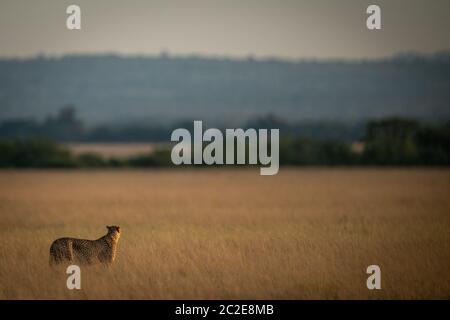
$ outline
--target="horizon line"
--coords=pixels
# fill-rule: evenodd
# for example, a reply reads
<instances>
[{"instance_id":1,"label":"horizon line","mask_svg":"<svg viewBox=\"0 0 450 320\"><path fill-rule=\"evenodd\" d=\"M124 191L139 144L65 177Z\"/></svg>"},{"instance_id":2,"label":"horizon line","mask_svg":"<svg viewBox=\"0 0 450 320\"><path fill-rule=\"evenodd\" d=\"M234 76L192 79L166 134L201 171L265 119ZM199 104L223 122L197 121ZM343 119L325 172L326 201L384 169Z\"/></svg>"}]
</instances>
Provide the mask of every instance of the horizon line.
<instances>
[{"instance_id":1,"label":"horizon line","mask_svg":"<svg viewBox=\"0 0 450 320\"><path fill-rule=\"evenodd\" d=\"M433 58L441 56L450 56L450 48L429 53L422 53L418 51L412 50L399 51L396 53L378 57L300 57L296 58L273 55L261 56L257 56L253 54L249 54L241 56L234 55L220 54L184 53L174 53L164 50L158 53L124 53L112 51L87 52L79 52L56 54L42 53L20 56L0 56L0 61L26 61L43 59L44 60L59 60L67 58L102 57L113 57L123 59L133 58L138 59L153 59L157 58L174 59L196 59L234 61L252 61L259 62L276 61L293 63L304 62L359 62L382 61L405 57L414 58Z\"/></svg>"}]
</instances>

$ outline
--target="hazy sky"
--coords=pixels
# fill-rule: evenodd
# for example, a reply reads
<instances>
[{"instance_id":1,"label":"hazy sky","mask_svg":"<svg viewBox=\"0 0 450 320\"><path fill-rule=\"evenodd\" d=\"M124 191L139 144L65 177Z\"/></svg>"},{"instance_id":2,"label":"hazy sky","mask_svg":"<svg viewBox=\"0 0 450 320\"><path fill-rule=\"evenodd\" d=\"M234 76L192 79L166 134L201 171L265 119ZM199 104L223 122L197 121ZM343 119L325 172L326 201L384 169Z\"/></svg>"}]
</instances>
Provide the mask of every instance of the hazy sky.
<instances>
[{"instance_id":1,"label":"hazy sky","mask_svg":"<svg viewBox=\"0 0 450 320\"><path fill-rule=\"evenodd\" d=\"M169 0L154 1L150 0L0 0L0 56L30 56L38 54L57 55L68 53L98 53L111 52L125 54L159 54L163 49L173 54L197 54L241 57L251 55L258 57L276 56L288 58L361 57L377 57L408 51L427 53L450 49L450 0L444 0L296 0L227 0L215 1L181 0L177 1ZM366 9L369 4L379 4L382 10L382 31L370 31L366 29ZM82 31L71 31L66 29L66 7L71 4L79 4L82 11Z\"/></svg>"}]
</instances>

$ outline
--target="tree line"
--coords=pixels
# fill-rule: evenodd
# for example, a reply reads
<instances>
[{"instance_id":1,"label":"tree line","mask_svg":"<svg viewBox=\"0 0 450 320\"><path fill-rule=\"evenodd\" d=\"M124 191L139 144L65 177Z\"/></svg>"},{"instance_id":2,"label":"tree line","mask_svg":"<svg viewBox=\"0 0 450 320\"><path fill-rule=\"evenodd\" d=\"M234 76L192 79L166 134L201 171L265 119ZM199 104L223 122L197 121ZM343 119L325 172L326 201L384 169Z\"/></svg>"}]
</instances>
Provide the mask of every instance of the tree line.
<instances>
[{"instance_id":1,"label":"tree line","mask_svg":"<svg viewBox=\"0 0 450 320\"><path fill-rule=\"evenodd\" d=\"M438 124L425 124L415 120L396 118L369 121L366 125L364 134L356 145L343 139L324 139L300 136L288 131L284 132L280 128L280 165L299 166L353 166L357 165L384 166L450 166L450 121ZM165 167L174 166L171 161L171 147L161 148L147 154L132 156L126 159L106 158L94 153L73 154L63 145L45 138L25 137L27 138L0 138L0 167L7 168L63 168L118 167Z\"/></svg>"}]
</instances>

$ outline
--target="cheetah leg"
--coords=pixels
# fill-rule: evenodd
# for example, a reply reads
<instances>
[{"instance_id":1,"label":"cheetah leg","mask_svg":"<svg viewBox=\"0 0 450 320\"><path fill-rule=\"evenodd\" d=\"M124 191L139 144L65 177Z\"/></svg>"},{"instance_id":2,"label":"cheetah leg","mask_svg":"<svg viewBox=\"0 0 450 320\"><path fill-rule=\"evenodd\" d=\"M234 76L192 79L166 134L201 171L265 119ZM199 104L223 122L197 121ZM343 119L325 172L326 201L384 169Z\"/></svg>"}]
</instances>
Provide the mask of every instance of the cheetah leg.
<instances>
[{"instance_id":1,"label":"cheetah leg","mask_svg":"<svg viewBox=\"0 0 450 320\"><path fill-rule=\"evenodd\" d=\"M67 247L67 259L71 262L73 262L74 257L73 252L72 241L69 241Z\"/></svg>"},{"instance_id":2,"label":"cheetah leg","mask_svg":"<svg viewBox=\"0 0 450 320\"><path fill-rule=\"evenodd\" d=\"M56 256L54 252L52 251L50 251L49 260L49 265L53 267L57 262L56 260Z\"/></svg>"}]
</instances>

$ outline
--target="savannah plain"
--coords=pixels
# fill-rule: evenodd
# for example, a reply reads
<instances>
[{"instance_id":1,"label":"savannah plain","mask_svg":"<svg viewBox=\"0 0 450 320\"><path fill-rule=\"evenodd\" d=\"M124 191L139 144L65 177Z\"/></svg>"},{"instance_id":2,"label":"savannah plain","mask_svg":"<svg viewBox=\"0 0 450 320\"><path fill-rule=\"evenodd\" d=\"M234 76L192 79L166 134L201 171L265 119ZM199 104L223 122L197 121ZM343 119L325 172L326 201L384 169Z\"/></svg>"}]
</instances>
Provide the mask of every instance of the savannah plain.
<instances>
[{"instance_id":1,"label":"savannah plain","mask_svg":"<svg viewBox=\"0 0 450 320\"><path fill-rule=\"evenodd\" d=\"M316 168L300 169L281 168L277 176L259 176L259 169L103 170L0 171L0 299L366 299L450 299L450 169L320 169ZM122 230L115 263L111 267L87 266L81 269L81 290L67 290L65 267L52 270L49 266L49 245L57 238L66 236L97 240L106 233L106 225L120 225ZM381 267L381 290L368 290L366 286L366 267L375 263Z\"/></svg>"}]
</instances>

